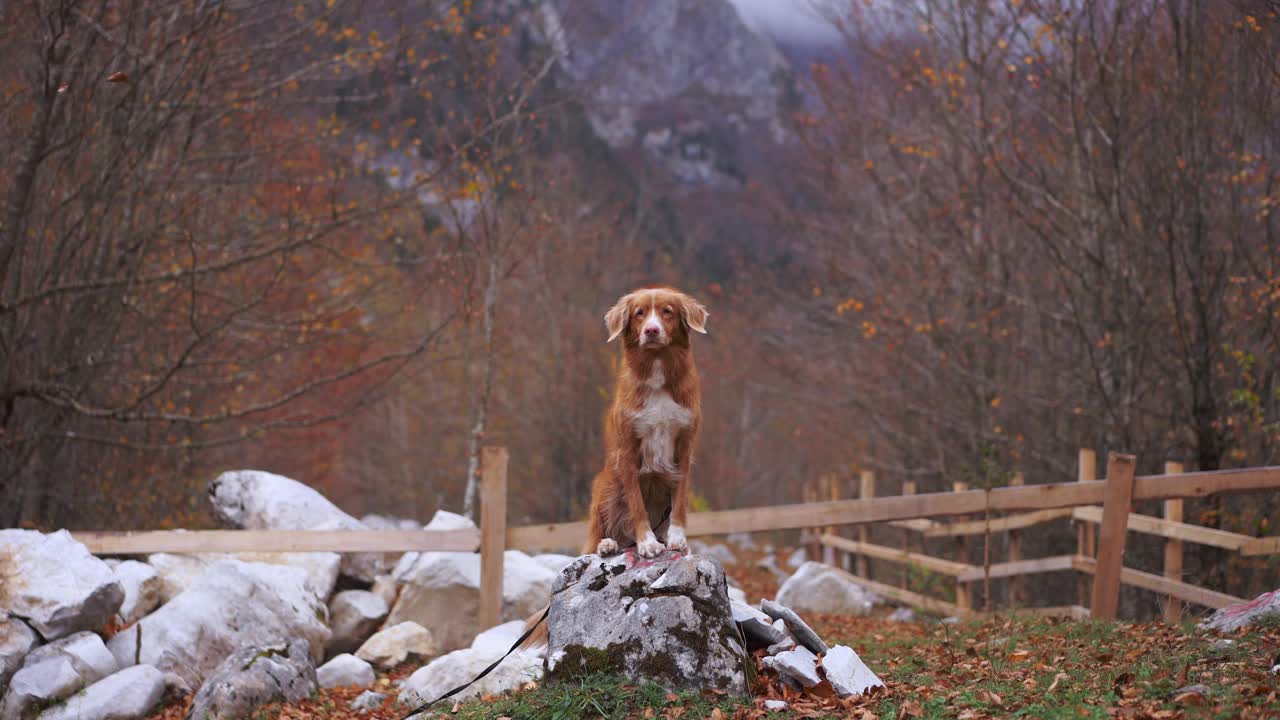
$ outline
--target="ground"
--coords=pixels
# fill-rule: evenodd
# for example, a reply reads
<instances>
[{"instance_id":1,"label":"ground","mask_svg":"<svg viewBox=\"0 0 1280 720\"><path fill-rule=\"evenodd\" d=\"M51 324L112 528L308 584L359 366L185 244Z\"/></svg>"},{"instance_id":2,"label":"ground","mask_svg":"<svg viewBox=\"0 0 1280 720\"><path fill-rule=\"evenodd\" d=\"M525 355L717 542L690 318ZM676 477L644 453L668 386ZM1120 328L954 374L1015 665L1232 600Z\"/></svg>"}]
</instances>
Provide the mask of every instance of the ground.
<instances>
[{"instance_id":1,"label":"ground","mask_svg":"<svg viewBox=\"0 0 1280 720\"><path fill-rule=\"evenodd\" d=\"M1280 622L1224 636L1202 634L1189 622L1180 626L1065 620L1015 614L950 625L929 618L915 623L890 622L883 611L869 617L813 616L806 618L830 644L848 644L889 686L857 701L810 695L798 696L773 682L748 701L711 694L670 694L654 686L637 687L606 677L585 678L575 685L535 685L513 695L442 707L438 715L466 720L575 720L579 718L875 718L898 720L913 718L1162 718L1280 718L1280 677L1270 672L1280 653ZM346 709L359 690L330 690L297 706L271 706L255 717L265 720L396 720L404 710L395 707L390 679L408 675L415 667L405 665L377 682L390 698L384 707L363 715ZM734 568L750 599L773 594L772 578L746 568ZM769 713L762 707L765 698L783 698L791 704L786 712ZM182 719L187 703L176 703L155 719ZM1207 687L1207 695L1177 690L1196 684ZM1233 640L1230 645L1214 643L1223 638Z\"/></svg>"}]
</instances>

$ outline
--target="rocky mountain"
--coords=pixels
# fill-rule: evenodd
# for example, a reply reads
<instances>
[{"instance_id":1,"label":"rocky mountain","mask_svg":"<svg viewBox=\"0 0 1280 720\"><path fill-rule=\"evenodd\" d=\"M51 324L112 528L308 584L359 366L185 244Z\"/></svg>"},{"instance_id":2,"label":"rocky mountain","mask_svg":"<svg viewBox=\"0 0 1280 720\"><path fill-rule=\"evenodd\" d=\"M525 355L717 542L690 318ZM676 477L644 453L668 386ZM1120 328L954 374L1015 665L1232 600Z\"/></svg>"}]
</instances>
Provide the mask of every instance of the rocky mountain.
<instances>
[{"instance_id":1,"label":"rocky mountain","mask_svg":"<svg viewBox=\"0 0 1280 720\"><path fill-rule=\"evenodd\" d=\"M758 159L759 145L786 143L785 115L798 99L792 67L771 40L750 29L729 0L659 0L643 3L605 3L576 0L550 0L539 7L540 34L556 51L559 72L583 100L594 133L616 152L661 166L675 184L688 187L738 188L743 184Z\"/></svg>"}]
</instances>

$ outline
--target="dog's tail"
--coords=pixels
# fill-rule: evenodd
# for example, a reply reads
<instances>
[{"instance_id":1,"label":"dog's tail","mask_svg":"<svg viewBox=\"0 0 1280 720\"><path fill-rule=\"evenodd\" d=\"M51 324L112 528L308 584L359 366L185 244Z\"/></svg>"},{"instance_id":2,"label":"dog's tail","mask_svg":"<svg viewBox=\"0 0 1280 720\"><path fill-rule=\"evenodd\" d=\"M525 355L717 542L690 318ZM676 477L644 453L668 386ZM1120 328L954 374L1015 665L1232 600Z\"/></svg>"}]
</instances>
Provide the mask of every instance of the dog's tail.
<instances>
[{"instance_id":1,"label":"dog's tail","mask_svg":"<svg viewBox=\"0 0 1280 720\"><path fill-rule=\"evenodd\" d=\"M527 638L519 645L518 650L535 650L549 647L548 623L545 621L549 611L549 605L539 610L526 620L522 634L528 634Z\"/></svg>"}]
</instances>

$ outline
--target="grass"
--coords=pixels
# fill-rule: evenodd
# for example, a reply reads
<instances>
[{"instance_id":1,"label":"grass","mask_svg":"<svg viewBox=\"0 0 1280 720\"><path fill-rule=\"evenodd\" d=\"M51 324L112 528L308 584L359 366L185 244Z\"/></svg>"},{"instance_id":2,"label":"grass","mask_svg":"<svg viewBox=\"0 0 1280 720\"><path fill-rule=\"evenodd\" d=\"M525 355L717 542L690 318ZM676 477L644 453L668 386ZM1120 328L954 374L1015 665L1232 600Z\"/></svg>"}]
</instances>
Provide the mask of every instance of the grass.
<instances>
[{"instance_id":1,"label":"grass","mask_svg":"<svg viewBox=\"0 0 1280 720\"><path fill-rule=\"evenodd\" d=\"M715 716L717 709L723 718L731 718L744 705L743 701L718 695L692 692L671 693L653 684L637 685L624 682L613 676L597 675L581 678L572 683L549 684L527 691L490 701L472 701L447 710L447 716L464 720L495 720L499 718L517 718L533 720L576 720L581 718L669 717L706 718Z\"/></svg>"},{"instance_id":2,"label":"grass","mask_svg":"<svg viewBox=\"0 0 1280 720\"><path fill-rule=\"evenodd\" d=\"M1213 648L1218 636L1201 634L1192 625L1130 624L1014 616L948 625L936 622L892 623L881 617L815 616L808 619L829 643L852 646L889 687L854 702L792 692L772 682L757 698L739 699L712 693L669 693L657 686L632 684L610 676L590 676L571 683L539 684L507 696L474 700L434 710L434 717L464 720L575 720L579 718L665 718L745 720L796 718L879 718L883 720L1017 718L1070 719L1112 717L1166 719L1280 718L1280 678L1269 671L1280 649L1280 622L1268 623L1228 636L1234 643L1223 649ZM271 705L256 716L268 720L395 720L408 709L394 705L395 689L382 677L377 688L390 696L382 707L365 714L347 710L356 688L327 690L297 705ZM764 697L787 699L790 708L770 713L763 708ZM1208 686L1209 696L1175 692L1193 683ZM181 718L185 703L178 701L157 717ZM405 666L394 674L401 677L413 669Z\"/></svg>"},{"instance_id":3,"label":"grass","mask_svg":"<svg viewBox=\"0 0 1280 720\"><path fill-rule=\"evenodd\" d=\"M1198 633L1193 625L1131 624L1018 616L948 625L938 623L896 624L879 619L817 616L813 624L833 644L849 644L888 683L888 690L848 707L837 707L822 698L792 696L790 710L767 714L758 702L686 693L673 695L653 686L637 687L606 677L591 677L573 685L545 685L498 700L466 702L442 714L467 720L601 718L722 718L873 717L893 720L920 719L1041 718L1046 720L1121 717L1144 718L1280 718L1280 680L1269 671L1280 647L1280 624L1269 624L1230 636L1234 644L1219 651L1212 646L1219 637ZM1195 683L1209 687L1209 695L1175 692ZM774 685L769 692L776 696L782 692Z\"/></svg>"},{"instance_id":4,"label":"grass","mask_svg":"<svg viewBox=\"0 0 1280 720\"><path fill-rule=\"evenodd\" d=\"M891 688L873 709L880 718L1104 718L1113 716L1163 718L1227 718L1280 717L1279 682L1269 670L1280 644L1276 626L1261 627L1232 637L1234 643L1226 650L1212 649L1217 637L1200 634L1193 625L1133 624L1013 616L1002 620L945 625L936 624L868 633L841 633L841 621L825 621L829 638L853 646L869 666L878 671ZM1203 684L1211 690L1207 696L1175 691L1192 684Z\"/></svg>"}]
</instances>

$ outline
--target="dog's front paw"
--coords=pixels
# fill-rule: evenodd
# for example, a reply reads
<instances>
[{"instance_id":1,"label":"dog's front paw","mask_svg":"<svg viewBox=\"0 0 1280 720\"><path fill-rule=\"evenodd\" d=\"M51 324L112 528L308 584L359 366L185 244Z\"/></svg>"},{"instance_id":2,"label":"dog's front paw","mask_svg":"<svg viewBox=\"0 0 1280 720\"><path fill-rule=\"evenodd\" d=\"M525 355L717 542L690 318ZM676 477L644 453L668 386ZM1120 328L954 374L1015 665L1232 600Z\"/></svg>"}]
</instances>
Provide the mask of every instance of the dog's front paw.
<instances>
[{"instance_id":1,"label":"dog's front paw","mask_svg":"<svg viewBox=\"0 0 1280 720\"><path fill-rule=\"evenodd\" d=\"M684 529L680 526L673 525L669 529L667 534L666 543L667 548L674 551L686 551L688 547L686 535Z\"/></svg>"},{"instance_id":2,"label":"dog's front paw","mask_svg":"<svg viewBox=\"0 0 1280 720\"><path fill-rule=\"evenodd\" d=\"M646 536L637 543L637 554L644 558L652 558L657 556L663 552L664 548L663 544L656 539L656 537L650 531Z\"/></svg>"},{"instance_id":3,"label":"dog's front paw","mask_svg":"<svg viewBox=\"0 0 1280 720\"><path fill-rule=\"evenodd\" d=\"M596 553L599 555L608 555L615 554L618 550L618 544L612 538L605 538L600 540L597 546Z\"/></svg>"}]
</instances>

